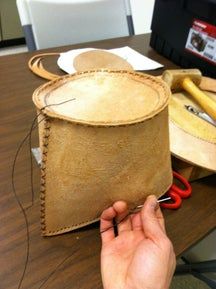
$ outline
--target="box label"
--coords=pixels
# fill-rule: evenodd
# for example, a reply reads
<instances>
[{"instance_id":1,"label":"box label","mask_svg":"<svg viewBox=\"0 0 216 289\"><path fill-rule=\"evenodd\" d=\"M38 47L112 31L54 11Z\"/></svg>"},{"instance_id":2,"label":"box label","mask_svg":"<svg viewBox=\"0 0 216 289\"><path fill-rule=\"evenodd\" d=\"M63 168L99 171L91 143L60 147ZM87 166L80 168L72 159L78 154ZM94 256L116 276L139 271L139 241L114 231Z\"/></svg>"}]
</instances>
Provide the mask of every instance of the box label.
<instances>
[{"instance_id":1,"label":"box label","mask_svg":"<svg viewBox=\"0 0 216 289\"><path fill-rule=\"evenodd\" d=\"M186 50L198 56L215 65L216 65L216 26L207 23L200 20L194 19L192 26L190 29L185 47Z\"/></svg>"}]
</instances>

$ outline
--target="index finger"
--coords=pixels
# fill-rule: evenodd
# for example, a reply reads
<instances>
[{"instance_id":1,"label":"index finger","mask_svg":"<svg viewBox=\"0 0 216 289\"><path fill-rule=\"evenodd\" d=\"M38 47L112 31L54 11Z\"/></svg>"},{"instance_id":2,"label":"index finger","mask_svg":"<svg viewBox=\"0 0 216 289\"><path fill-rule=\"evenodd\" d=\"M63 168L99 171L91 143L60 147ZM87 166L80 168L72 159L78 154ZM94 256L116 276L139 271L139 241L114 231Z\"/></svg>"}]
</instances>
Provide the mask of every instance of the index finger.
<instances>
[{"instance_id":1,"label":"index finger","mask_svg":"<svg viewBox=\"0 0 216 289\"><path fill-rule=\"evenodd\" d=\"M113 220L116 216L116 212L113 207L109 207L108 209L104 210L101 216L100 221L100 231L101 235L102 243L103 244L112 240L116 237L115 236L113 224Z\"/></svg>"}]
</instances>

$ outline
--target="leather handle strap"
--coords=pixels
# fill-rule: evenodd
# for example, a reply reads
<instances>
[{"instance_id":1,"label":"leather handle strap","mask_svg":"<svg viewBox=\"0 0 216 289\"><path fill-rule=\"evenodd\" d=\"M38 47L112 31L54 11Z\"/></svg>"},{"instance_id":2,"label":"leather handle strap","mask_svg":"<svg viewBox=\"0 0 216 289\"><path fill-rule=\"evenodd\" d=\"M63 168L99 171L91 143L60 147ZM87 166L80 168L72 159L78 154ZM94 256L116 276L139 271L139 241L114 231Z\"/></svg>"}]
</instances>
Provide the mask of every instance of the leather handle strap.
<instances>
[{"instance_id":1,"label":"leather handle strap","mask_svg":"<svg viewBox=\"0 0 216 289\"><path fill-rule=\"evenodd\" d=\"M42 78L49 80L53 80L59 77L60 77L60 75L54 74L50 72L45 69L42 63L42 59L47 56L60 55L60 53L44 53L42 54L38 54L32 57L28 62L28 66L31 71L35 74L41 77Z\"/></svg>"}]
</instances>

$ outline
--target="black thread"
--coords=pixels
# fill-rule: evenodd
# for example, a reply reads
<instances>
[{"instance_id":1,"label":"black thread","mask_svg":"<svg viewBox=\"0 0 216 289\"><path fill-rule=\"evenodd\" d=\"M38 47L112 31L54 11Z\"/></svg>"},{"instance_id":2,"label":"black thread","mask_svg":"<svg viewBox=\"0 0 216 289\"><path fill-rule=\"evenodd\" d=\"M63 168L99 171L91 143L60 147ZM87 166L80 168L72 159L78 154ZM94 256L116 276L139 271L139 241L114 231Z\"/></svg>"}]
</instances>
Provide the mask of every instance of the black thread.
<instances>
[{"instance_id":1,"label":"black thread","mask_svg":"<svg viewBox=\"0 0 216 289\"><path fill-rule=\"evenodd\" d=\"M18 147L17 151L16 152L12 167L12 191L19 206L23 214L26 226L26 235L27 241L26 258L24 268L17 288L20 289L24 278L28 262L29 256L29 226L27 217L26 212L16 192L15 184L14 179L15 167L18 155L23 145L32 132L30 131L24 138ZM34 124L37 117L36 115L32 123ZM30 130L35 129L34 125L30 128L32 129ZM40 120L43 121L44 119ZM32 206L28 207L29 208Z\"/></svg>"},{"instance_id":2,"label":"black thread","mask_svg":"<svg viewBox=\"0 0 216 289\"><path fill-rule=\"evenodd\" d=\"M33 166L32 153L31 149L32 145L32 131L36 120L34 120L32 123L32 125L30 129L29 142L29 148L30 164L30 168L31 176L30 174L31 188L31 206L35 205L34 204L34 195L33 180ZM38 115L37 117L36 119L38 119Z\"/></svg>"},{"instance_id":3,"label":"black thread","mask_svg":"<svg viewBox=\"0 0 216 289\"><path fill-rule=\"evenodd\" d=\"M133 209L131 209L129 213L118 222L117 222L111 226L99 232L101 233L101 234L109 230L110 229L117 227L120 223L124 221L127 217L140 211L142 209L138 206L134 207ZM168 198L160 199L158 199L158 203L161 202L168 200L166 199L171 199L169 196Z\"/></svg>"},{"instance_id":4,"label":"black thread","mask_svg":"<svg viewBox=\"0 0 216 289\"><path fill-rule=\"evenodd\" d=\"M134 213L132 209L132 212L130 212L119 221L114 224L111 226L99 232L101 233L101 234L111 229L116 227L122 222L129 216L135 213L135 211Z\"/></svg>"},{"instance_id":5,"label":"black thread","mask_svg":"<svg viewBox=\"0 0 216 289\"><path fill-rule=\"evenodd\" d=\"M12 171L11 175L12 181L12 191L24 217L26 228L26 239L27 241L26 256L24 268L20 279L18 285L17 289L20 289L22 285L26 271L29 258L29 225L27 217L26 212L18 196L16 191L14 178L16 162L20 151L28 137L29 137L29 149L31 157L30 156L31 162L31 205L25 209L28 209L32 207L34 203L34 199L33 178L33 168L31 150L31 140L32 132L45 118L41 119L35 126L35 123L38 118L43 112L44 109L51 106L59 105L67 103L67 102L75 100L75 98L74 98L55 104L50 104L45 106L40 109L40 111L33 120L32 123L30 130L24 138L19 145L17 150L15 154L14 160L12 166ZM58 268L61 264L56 267ZM47 282L47 281L50 277L45 281Z\"/></svg>"}]
</instances>

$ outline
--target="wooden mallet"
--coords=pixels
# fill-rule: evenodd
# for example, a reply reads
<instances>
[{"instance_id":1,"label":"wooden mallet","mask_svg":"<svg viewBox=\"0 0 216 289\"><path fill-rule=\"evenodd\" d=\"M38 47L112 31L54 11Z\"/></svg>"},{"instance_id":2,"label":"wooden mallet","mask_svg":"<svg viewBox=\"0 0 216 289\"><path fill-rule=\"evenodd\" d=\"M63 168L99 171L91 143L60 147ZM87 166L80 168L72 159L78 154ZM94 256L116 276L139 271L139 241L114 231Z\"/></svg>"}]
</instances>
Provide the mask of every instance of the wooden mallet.
<instances>
[{"instance_id":1,"label":"wooden mallet","mask_svg":"<svg viewBox=\"0 0 216 289\"><path fill-rule=\"evenodd\" d=\"M170 87L172 92L177 92L183 89L188 92L206 113L215 120L216 120L216 102L213 100L206 94L201 90L197 87L201 83L202 76L201 72L197 69L178 69L176 70L167 70L162 74L162 78Z\"/></svg>"}]
</instances>

